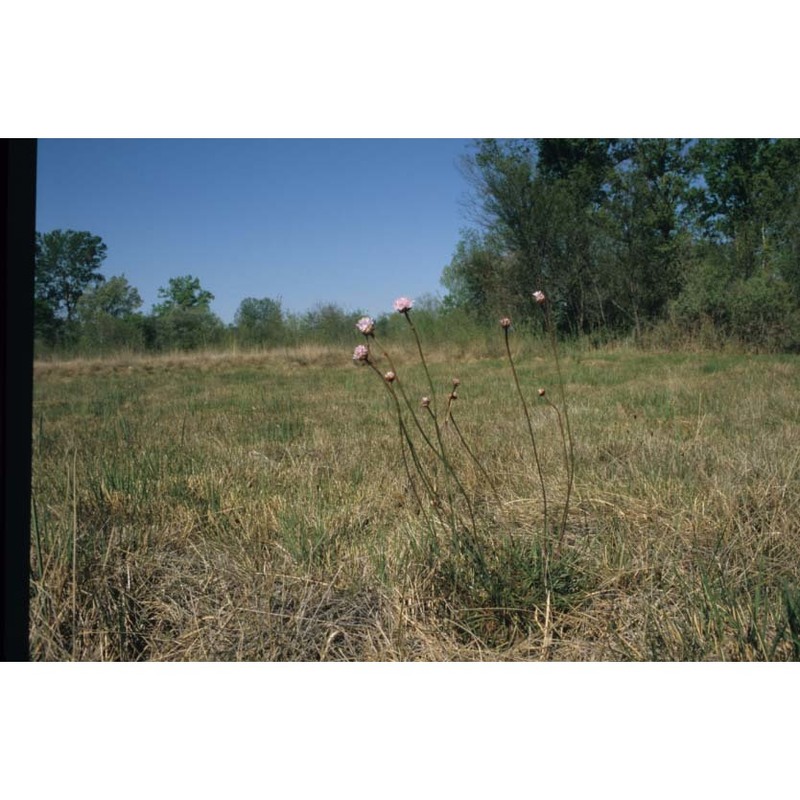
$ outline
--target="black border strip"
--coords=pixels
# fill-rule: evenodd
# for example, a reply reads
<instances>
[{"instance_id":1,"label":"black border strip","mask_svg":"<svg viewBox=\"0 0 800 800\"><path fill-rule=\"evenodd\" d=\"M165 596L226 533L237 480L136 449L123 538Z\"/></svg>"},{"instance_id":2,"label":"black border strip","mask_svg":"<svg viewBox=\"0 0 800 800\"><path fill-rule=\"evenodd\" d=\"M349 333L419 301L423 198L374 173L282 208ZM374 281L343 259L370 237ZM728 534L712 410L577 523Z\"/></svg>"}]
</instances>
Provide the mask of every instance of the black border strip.
<instances>
[{"instance_id":1,"label":"black border strip","mask_svg":"<svg viewBox=\"0 0 800 800\"><path fill-rule=\"evenodd\" d=\"M30 658L29 635L30 511L31 475L31 437L33 362L33 305L35 248L37 139L5 139L0 149L0 266L3 308L0 340L0 359L2 363L2 424L1 443L3 456L2 493L2 511L3 525L0 605L0 655L3 661L26 661Z\"/></svg>"}]
</instances>

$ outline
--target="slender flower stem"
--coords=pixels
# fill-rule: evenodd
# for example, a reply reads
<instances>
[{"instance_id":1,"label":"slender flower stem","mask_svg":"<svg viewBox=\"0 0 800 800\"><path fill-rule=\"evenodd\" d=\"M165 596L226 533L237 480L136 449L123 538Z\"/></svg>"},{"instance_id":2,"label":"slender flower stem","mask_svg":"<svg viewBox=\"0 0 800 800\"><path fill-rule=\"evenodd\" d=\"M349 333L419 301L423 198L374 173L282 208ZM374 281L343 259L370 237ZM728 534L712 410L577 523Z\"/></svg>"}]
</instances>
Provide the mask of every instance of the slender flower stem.
<instances>
[{"instance_id":1,"label":"slender flower stem","mask_svg":"<svg viewBox=\"0 0 800 800\"><path fill-rule=\"evenodd\" d=\"M444 443L436 411L436 393L417 330L410 315L409 310L405 310L403 313L412 331L429 385L431 402L433 406L433 410L428 405L427 410L432 418L442 460L444 464L447 476L453 480L466 501L473 529L473 534L477 536L477 529L471 501L466 491L449 461L446 454ZM451 491L448 480L448 496Z\"/></svg>"},{"instance_id":2,"label":"slender flower stem","mask_svg":"<svg viewBox=\"0 0 800 800\"><path fill-rule=\"evenodd\" d=\"M401 433L414 462L415 467L426 490L439 520L446 528L447 524L441 515L441 501L438 493L421 462L403 417L401 406L394 390L393 383L399 384L399 379L395 376L392 383L388 383L375 365L370 359L366 359L366 363L375 371L394 401ZM455 530L459 521L455 509L451 492L448 492L448 501L451 517L450 524L451 530ZM474 533L476 529L475 519L469 499L457 478L455 479L467 503L471 521ZM449 466L424 433L415 415L413 415L428 445L438 457L444 461L446 467ZM414 486L403 450L405 466L417 501L424 512L424 508Z\"/></svg>"},{"instance_id":3,"label":"slender flower stem","mask_svg":"<svg viewBox=\"0 0 800 800\"><path fill-rule=\"evenodd\" d=\"M409 311L402 312L412 330L421 360L428 382L431 395L431 400L434 405L434 413L436 410L436 394L428 367L426 362L418 333L416 327L411 318ZM434 414L434 420L436 417L435 412Z\"/></svg>"},{"instance_id":4,"label":"slender flower stem","mask_svg":"<svg viewBox=\"0 0 800 800\"><path fill-rule=\"evenodd\" d=\"M419 335L408 310L403 313L413 333L420 357L427 379L430 391L430 401L433 406L432 410L428 405L427 409L433 420L436 435L442 460L448 473L454 474L445 454L445 450L436 411L436 393L430 373L424 355Z\"/></svg>"},{"instance_id":5,"label":"slender flower stem","mask_svg":"<svg viewBox=\"0 0 800 800\"><path fill-rule=\"evenodd\" d=\"M448 459L436 414L428 405L426 407L433 420L438 449L434 444L423 428L418 418L414 407L411 403L400 379L396 377L395 381L416 426L425 443L442 463L445 469L447 488L448 501L453 517L453 528L455 528L455 508L450 480L454 482L466 502L473 531L476 535L477 529L472 504L468 495ZM430 401L435 405L435 391L418 334L407 310L404 315L412 330L428 382L430 390ZM381 352L396 374L394 365L388 353L381 347Z\"/></svg>"},{"instance_id":6,"label":"slender flower stem","mask_svg":"<svg viewBox=\"0 0 800 800\"><path fill-rule=\"evenodd\" d=\"M562 441L562 445L564 454L565 469L568 479L568 485L567 494L562 515L561 527L556 548L556 556L560 551L565 533L569 504L572 476L570 456L567 449L567 439L565 436L563 420L560 409L548 398L545 398L548 405L553 409L556 414Z\"/></svg>"},{"instance_id":7,"label":"slender flower stem","mask_svg":"<svg viewBox=\"0 0 800 800\"><path fill-rule=\"evenodd\" d=\"M475 455L461 431L452 413L452 409L448 407L448 418L457 434L462 445L478 468L492 490L498 503L501 504L500 497L494 482L480 461Z\"/></svg>"},{"instance_id":8,"label":"slender flower stem","mask_svg":"<svg viewBox=\"0 0 800 800\"><path fill-rule=\"evenodd\" d=\"M477 528L471 501L463 485L447 459L444 455L443 445L440 431L433 411L429 406L428 411L435 423L440 445L442 447L443 459L447 472L453 479L465 500L469 513L472 525L473 534L477 536ZM449 485L448 486L448 492L450 492ZM450 500L452 504L452 498Z\"/></svg>"},{"instance_id":9,"label":"slender flower stem","mask_svg":"<svg viewBox=\"0 0 800 800\"><path fill-rule=\"evenodd\" d=\"M555 332L549 302L545 306L546 320L558 376L560 399L563 410L565 426L561 425L561 415L559 414L559 424L566 457L567 444L564 438L564 427L566 428L566 433L569 449L569 457L566 464L568 481L560 534L557 547L559 551L565 534L571 495L574 483L574 466L575 462L574 451L574 443L571 431L563 376L561 368Z\"/></svg>"},{"instance_id":10,"label":"slender flower stem","mask_svg":"<svg viewBox=\"0 0 800 800\"><path fill-rule=\"evenodd\" d=\"M508 335L508 328L504 326L505 345L507 354L518 393L527 423L535 459L540 482L543 502L543 515L545 538L545 554L547 550L548 528L547 496L542 468L538 453L537 445L529 412L520 384L511 352Z\"/></svg>"},{"instance_id":11,"label":"slender flower stem","mask_svg":"<svg viewBox=\"0 0 800 800\"><path fill-rule=\"evenodd\" d=\"M416 427L430 449L441 459L441 455L428 437L417 416L415 408L405 391L403 382L397 376L396 382L406 406L413 420ZM376 340L375 342L378 346L382 355L387 361L392 371L398 374L394 364L388 353L380 346Z\"/></svg>"},{"instance_id":12,"label":"slender flower stem","mask_svg":"<svg viewBox=\"0 0 800 800\"><path fill-rule=\"evenodd\" d=\"M367 364L376 372L395 404L401 436L401 443L404 463L409 481L416 500L421 510L425 513L425 508L416 489L405 454L405 445L408 447L416 469L422 483L429 495L438 517L439 511L437 500L437 494L421 463L403 418L401 407L394 390L371 360L367 360ZM440 521L444 523L440 516Z\"/></svg>"}]
</instances>

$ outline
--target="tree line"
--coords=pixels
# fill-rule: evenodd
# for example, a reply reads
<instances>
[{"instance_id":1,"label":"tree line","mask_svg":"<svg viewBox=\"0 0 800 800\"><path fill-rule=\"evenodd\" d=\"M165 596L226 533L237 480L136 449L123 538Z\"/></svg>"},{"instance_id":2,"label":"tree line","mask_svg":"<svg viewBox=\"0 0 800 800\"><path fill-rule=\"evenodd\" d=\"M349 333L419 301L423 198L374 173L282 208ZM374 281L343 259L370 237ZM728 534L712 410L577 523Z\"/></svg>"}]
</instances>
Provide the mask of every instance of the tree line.
<instances>
[{"instance_id":1,"label":"tree line","mask_svg":"<svg viewBox=\"0 0 800 800\"><path fill-rule=\"evenodd\" d=\"M419 322L454 336L495 324L500 316L511 316L516 325L535 328L541 321L529 296L537 289L547 292L556 323L563 334L640 338L654 331L666 336L734 339L760 348L800 351L800 140L779 139L478 139L462 166L471 186L471 227L464 230L440 279L447 293L442 301L430 297L417 305ZM354 321L363 313L324 303L303 314L286 313L279 298L243 299L230 326L210 310L214 296L192 274L168 279L150 313L143 313L141 296L122 274L106 278L100 271L108 250L101 238L87 231L57 230L36 234L35 335L37 351L187 350L212 346L273 346L311 341L352 342ZM390 315L378 322L388 329L394 323Z\"/></svg>"},{"instance_id":2,"label":"tree line","mask_svg":"<svg viewBox=\"0 0 800 800\"><path fill-rule=\"evenodd\" d=\"M248 297L241 301L231 325L226 325L210 308L215 296L193 275L173 277L158 292L158 300L149 313L141 312L143 302L139 292L123 274L105 278L101 267L107 255L107 247L100 237L87 231L55 230L47 233L36 233L34 336L37 354L101 354L123 350L142 352L241 347L271 347L312 343L352 344L356 322L365 313L360 310L346 310L334 303L320 303L304 313L290 313L284 310L280 299ZM424 326L436 318L438 305L435 300L419 298L420 323ZM396 321L385 317L378 322L385 333Z\"/></svg>"},{"instance_id":3,"label":"tree line","mask_svg":"<svg viewBox=\"0 0 800 800\"><path fill-rule=\"evenodd\" d=\"M522 323L537 320L529 294L538 288L550 295L559 328L569 334L641 335L655 327L691 334L711 330L716 335L774 349L800 349L800 140L783 139L484 139L476 142L463 167L472 187L472 227L463 231L450 264L445 269L441 281L448 291L445 304L485 318L510 314Z\"/></svg>"}]
</instances>

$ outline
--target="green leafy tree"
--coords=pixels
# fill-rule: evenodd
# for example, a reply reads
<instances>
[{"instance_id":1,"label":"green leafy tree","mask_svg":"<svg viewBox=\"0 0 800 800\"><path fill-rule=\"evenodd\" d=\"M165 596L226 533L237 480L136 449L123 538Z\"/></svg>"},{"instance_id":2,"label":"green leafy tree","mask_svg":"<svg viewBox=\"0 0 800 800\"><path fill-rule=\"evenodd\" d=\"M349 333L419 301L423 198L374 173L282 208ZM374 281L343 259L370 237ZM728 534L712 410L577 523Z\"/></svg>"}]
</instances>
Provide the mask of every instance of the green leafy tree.
<instances>
[{"instance_id":1,"label":"green leafy tree","mask_svg":"<svg viewBox=\"0 0 800 800\"><path fill-rule=\"evenodd\" d=\"M653 139L484 139L476 142L474 151L465 161L465 171L472 184L476 230L464 232L441 280L449 292L445 306L493 316L501 308L519 321L532 313L529 292L540 288L548 294L557 327L575 332L641 330L644 324L669 317L705 331L711 324L719 331L766 347L793 340L793 326L780 323L800 302L800 141L781 139L721 140ZM758 304L768 298L774 313L756 312Z\"/></svg>"},{"instance_id":2,"label":"green leafy tree","mask_svg":"<svg viewBox=\"0 0 800 800\"><path fill-rule=\"evenodd\" d=\"M336 303L320 303L308 311L295 321L295 330L300 339L308 338L313 341L329 344L340 344L349 343L353 340L356 320L361 316L361 312L348 312Z\"/></svg>"},{"instance_id":3,"label":"green leafy tree","mask_svg":"<svg viewBox=\"0 0 800 800\"><path fill-rule=\"evenodd\" d=\"M630 159L634 146L630 140L612 139L536 139L538 174L543 185L540 191L546 200L540 226L541 248L548 253L548 262L543 272L543 288L549 290L554 302L556 322L561 328L582 332L616 325L615 298L612 278L618 264L615 233L609 226L604 212L613 193L614 181L621 164Z\"/></svg>"},{"instance_id":4,"label":"green leafy tree","mask_svg":"<svg viewBox=\"0 0 800 800\"><path fill-rule=\"evenodd\" d=\"M143 342L141 316L135 312L142 306L142 299L137 289L129 284L124 275L112 277L99 286L91 288L84 293L77 304L77 318L81 325L81 340L92 349L103 349L123 347L136 348L141 346Z\"/></svg>"},{"instance_id":5,"label":"green leafy tree","mask_svg":"<svg viewBox=\"0 0 800 800\"><path fill-rule=\"evenodd\" d=\"M535 224L537 199L534 184L536 173L536 160L532 144L527 140L514 140L501 142L495 139L484 139L477 142L475 153L465 161L465 171L476 192L478 211L477 219L483 229L497 237L507 249L529 257L535 252L537 238Z\"/></svg>"},{"instance_id":6,"label":"green leafy tree","mask_svg":"<svg viewBox=\"0 0 800 800\"><path fill-rule=\"evenodd\" d=\"M167 288L161 287L158 292L158 296L163 301L153 306L154 325L146 337L159 349L174 348L184 350L189 350L220 343L224 335L225 328L221 321L210 309L210 304L214 297L212 293L202 288L199 279L189 275L169 279Z\"/></svg>"},{"instance_id":7,"label":"green leafy tree","mask_svg":"<svg viewBox=\"0 0 800 800\"><path fill-rule=\"evenodd\" d=\"M791 185L787 187L785 197L784 213L779 223L776 227L776 235L779 239L779 244L771 255L770 262L774 269L775 273L782 277L791 288L796 306L800 309L800 169Z\"/></svg>"},{"instance_id":8,"label":"green leafy tree","mask_svg":"<svg viewBox=\"0 0 800 800\"><path fill-rule=\"evenodd\" d=\"M610 179L616 166L631 155L632 145L631 140L607 139L536 139L536 147L538 172L547 183L567 182L581 205L592 204L597 207L602 204L610 188Z\"/></svg>"},{"instance_id":9,"label":"green leafy tree","mask_svg":"<svg viewBox=\"0 0 800 800\"><path fill-rule=\"evenodd\" d=\"M761 347L776 349L791 349L797 347L798 309L800 305L800 237L797 232L800 213L800 141L785 139L713 139L698 141L691 151L691 158L700 178L689 194L696 238L695 250L697 257L673 309L677 319L685 325L697 325L709 319L721 334Z\"/></svg>"},{"instance_id":10,"label":"green leafy tree","mask_svg":"<svg viewBox=\"0 0 800 800\"><path fill-rule=\"evenodd\" d=\"M210 304L214 299L214 295L201 287L200 280L192 275L188 275L169 279L168 286L159 288L158 295L162 302L153 306L153 312L157 317L176 310L185 310L196 309L209 310Z\"/></svg>"},{"instance_id":11,"label":"green leafy tree","mask_svg":"<svg viewBox=\"0 0 800 800\"><path fill-rule=\"evenodd\" d=\"M260 344L275 343L282 340L284 332L284 320L280 300L274 300L270 298L246 298L241 303L235 315L234 320L240 340L243 344Z\"/></svg>"},{"instance_id":12,"label":"green leafy tree","mask_svg":"<svg viewBox=\"0 0 800 800\"><path fill-rule=\"evenodd\" d=\"M137 289L129 284L124 275L111 277L101 284L85 292L78 302L78 316L83 323L98 316L103 315L117 319L122 319L135 313L142 305L142 299Z\"/></svg>"},{"instance_id":13,"label":"green leafy tree","mask_svg":"<svg viewBox=\"0 0 800 800\"><path fill-rule=\"evenodd\" d=\"M58 317L52 305L46 299L39 297L34 297L34 337L37 347L44 345L52 346L57 342L62 332L64 325L64 320Z\"/></svg>"},{"instance_id":14,"label":"green leafy tree","mask_svg":"<svg viewBox=\"0 0 800 800\"><path fill-rule=\"evenodd\" d=\"M607 303L606 316L612 317L614 311L620 311L623 324L633 321L637 332L641 330L642 321L660 318L665 314L669 303L680 290L683 268L689 249L689 225L684 212L692 174L686 156L688 141L683 139L638 139L631 142L626 149L630 156L614 173L607 198L600 216L609 220L611 241L607 253L612 253L612 261L602 271L605 277Z\"/></svg>"},{"instance_id":15,"label":"green leafy tree","mask_svg":"<svg viewBox=\"0 0 800 800\"><path fill-rule=\"evenodd\" d=\"M53 342L61 336L72 332L78 301L88 288L101 284L104 279L99 270L106 257L107 249L101 238L86 231L54 230L44 234L37 232L35 238L35 327L38 334Z\"/></svg>"},{"instance_id":16,"label":"green leafy tree","mask_svg":"<svg viewBox=\"0 0 800 800\"><path fill-rule=\"evenodd\" d=\"M507 140L483 139L475 143L475 150L464 162L464 171L474 190L474 218L481 231L463 233L455 254L443 277L445 287L449 289L452 303L457 302L478 315L502 314L525 315L531 313L530 304L520 303L523 294L545 285L552 242L545 233L549 219L548 198L542 193L542 182L537 173L535 145L532 140Z\"/></svg>"},{"instance_id":17,"label":"green leafy tree","mask_svg":"<svg viewBox=\"0 0 800 800\"><path fill-rule=\"evenodd\" d=\"M500 281L513 296L520 298L537 289L544 289L553 300L556 320L561 326L581 330L592 326L597 304L598 276L596 252L597 222L592 216L607 191L612 169L622 150L614 140L482 140L476 144L476 151L467 162L467 172L476 191L477 219L485 232L501 243L502 258L494 263L504 272ZM508 307L510 313L533 314L529 301L518 308Z\"/></svg>"},{"instance_id":18,"label":"green leafy tree","mask_svg":"<svg viewBox=\"0 0 800 800\"><path fill-rule=\"evenodd\" d=\"M507 314L516 314L519 295L515 290L513 277L514 269L513 257L509 256L496 236L482 235L472 229L463 232L450 263L442 272L441 283L449 291L444 301L445 308L460 308L475 318L487 320Z\"/></svg>"},{"instance_id":19,"label":"green leafy tree","mask_svg":"<svg viewBox=\"0 0 800 800\"><path fill-rule=\"evenodd\" d=\"M767 266L771 256L780 248L784 222L797 195L800 166L800 144L797 140L765 139L712 139L699 141L691 152L704 183L694 192L693 205L702 233L712 241L728 247L738 276L747 280L759 266Z\"/></svg>"}]
</instances>

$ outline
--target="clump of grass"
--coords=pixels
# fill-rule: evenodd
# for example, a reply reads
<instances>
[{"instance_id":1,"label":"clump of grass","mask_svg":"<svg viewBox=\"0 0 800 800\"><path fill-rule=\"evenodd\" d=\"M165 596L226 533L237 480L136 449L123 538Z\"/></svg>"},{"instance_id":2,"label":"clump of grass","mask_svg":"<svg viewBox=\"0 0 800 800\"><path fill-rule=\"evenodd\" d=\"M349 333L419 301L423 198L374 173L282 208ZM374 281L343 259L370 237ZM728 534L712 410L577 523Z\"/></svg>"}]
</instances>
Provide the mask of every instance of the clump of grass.
<instances>
[{"instance_id":1,"label":"clump of grass","mask_svg":"<svg viewBox=\"0 0 800 800\"><path fill-rule=\"evenodd\" d=\"M509 563L523 564L531 555L511 536L498 540L486 534L503 510L496 484L455 420L453 407L461 380L453 380L441 422L438 395L412 313L413 303L408 297L399 297L394 304L395 311L404 317L411 331L427 385L427 393L416 406L405 390L393 361L386 349L377 345L374 319L365 316L355 324L366 340L355 348L353 362L371 367L391 396L397 419L404 470L411 490L430 527L435 518L447 535L446 555L439 553L431 569L439 575L438 584L454 597L473 597L467 604L492 609L506 630L511 623L516 628L519 619L508 608L530 607L532 585L541 585L545 604L549 609L553 594L561 588L556 576L560 567L551 562L560 555L566 529L571 491L574 478L574 452L554 331L551 340L561 392L561 408L547 401L556 411L564 455L567 487L555 554L549 529L547 488L533 423L509 344L510 318L501 319L506 353L529 435L541 493L543 525L526 530L524 548L532 541L541 549L528 570L506 569ZM474 495L468 488L456 451L446 446L444 433L451 424L460 446L490 488L497 506L476 515ZM384 373L379 368L370 344L374 344L391 369ZM539 305L546 302L544 293L537 292L532 296ZM431 422L427 431L419 414ZM437 468L441 466L444 476L440 484ZM499 559L503 566L499 569L491 565ZM520 593L516 587L519 582L527 588Z\"/></svg>"}]
</instances>

